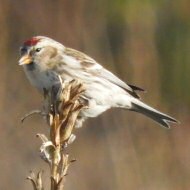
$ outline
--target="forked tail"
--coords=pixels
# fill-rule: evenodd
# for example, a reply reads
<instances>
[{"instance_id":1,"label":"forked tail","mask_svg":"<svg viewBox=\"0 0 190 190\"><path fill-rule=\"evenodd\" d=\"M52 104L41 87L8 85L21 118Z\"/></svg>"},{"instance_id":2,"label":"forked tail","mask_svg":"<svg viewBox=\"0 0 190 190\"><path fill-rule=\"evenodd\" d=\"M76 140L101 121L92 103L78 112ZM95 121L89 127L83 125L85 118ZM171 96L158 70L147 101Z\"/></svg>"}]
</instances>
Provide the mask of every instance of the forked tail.
<instances>
[{"instance_id":1,"label":"forked tail","mask_svg":"<svg viewBox=\"0 0 190 190\"><path fill-rule=\"evenodd\" d=\"M162 126L168 128L170 128L169 122L178 123L180 123L177 120L165 114L160 112L153 108L140 101L136 99L134 99L131 104L132 104L132 106L131 110L143 114L152 119L158 123Z\"/></svg>"}]
</instances>

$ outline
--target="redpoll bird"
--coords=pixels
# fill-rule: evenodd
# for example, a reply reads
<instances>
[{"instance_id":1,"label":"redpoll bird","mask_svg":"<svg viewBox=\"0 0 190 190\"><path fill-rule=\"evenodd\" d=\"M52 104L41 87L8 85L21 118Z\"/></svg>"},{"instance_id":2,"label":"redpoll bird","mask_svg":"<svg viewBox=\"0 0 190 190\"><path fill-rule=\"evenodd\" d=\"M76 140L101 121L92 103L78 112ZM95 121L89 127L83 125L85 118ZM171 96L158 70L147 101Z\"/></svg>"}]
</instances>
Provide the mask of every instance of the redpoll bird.
<instances>
[{"instance_id":1,"label":"redpoll bird","mask_svg":"<svg viewBox=\"0 0 190 190\"><path fill-rule=\"evenodd\" d=\"M36 87L39 91L43 92L43 89L50 89L60 81L60 76L63 81L69 81L76 79L82 81L86 90L81 97L88 101L88 109L81 110L80 114L80 118L84 119L90 117L95 117L107 110L111 108L117 107L141 113L147 116L157 122L162 126L169 128L169 122L177 123L177 120L165 114L160 112L144 103L140 100L136 91L144 91L141 88L127 84L110 72L104 68L93 59L83 53L73 49L66 47L50 38L41 36L37 36L25 41L20 50L21 52L21 58L18 65L22 65L27 76L31 84Z\"/></svg>"}]
</instances>

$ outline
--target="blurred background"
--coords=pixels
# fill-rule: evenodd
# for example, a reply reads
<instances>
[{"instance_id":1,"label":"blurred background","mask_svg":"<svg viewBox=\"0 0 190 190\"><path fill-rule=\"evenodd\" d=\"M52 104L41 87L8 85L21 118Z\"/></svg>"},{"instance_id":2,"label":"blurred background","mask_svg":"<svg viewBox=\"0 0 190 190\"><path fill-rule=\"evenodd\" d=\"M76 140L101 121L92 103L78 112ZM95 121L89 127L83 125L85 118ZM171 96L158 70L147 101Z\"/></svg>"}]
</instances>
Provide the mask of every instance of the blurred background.
<instances>
[{"instance_id":1,"label":"blurred background","mask_svg":"<svg viewBox=\"0 0 190 190\"><path fill-rule=\"evenodd\" d=\"M47 133L47 127L44 121L37 115L20 124L20 119L24 114L33 109L40 108L42 98L34 88L28 82L21 67L18 66L19 48L23 41L35 35L44 35L52 38L70 47L83 51L91 56L123 80L146 89L147 93L141 95L143 100L158 109L171 115L181 121L180 127L173 125L171 130L166 130L160 127L155 123L141 115L117 109L109 111L97 118L88 120L83 128L75 131L77 138L68 151L72 157L76 158L77 162L70 167L65 189L92 190L116 189L121 190L188 190L190 186L190 141L189 132L190 90L189 86L190 76L190 0L175 0L171 1L163 0L158 1L150 0L145 1L131 0L99 0L95 1L83 0L42 0L38 1L8 0L0 0L0 66L0 99L0 129L0 189L32 189L31 184L25 180L30 170L38 171L42 168L45 172L44 176L45 186L49 186L48 167L39 159L38 152L40 141L34 136L38 133Z\"/></svg>"}]
</instances>

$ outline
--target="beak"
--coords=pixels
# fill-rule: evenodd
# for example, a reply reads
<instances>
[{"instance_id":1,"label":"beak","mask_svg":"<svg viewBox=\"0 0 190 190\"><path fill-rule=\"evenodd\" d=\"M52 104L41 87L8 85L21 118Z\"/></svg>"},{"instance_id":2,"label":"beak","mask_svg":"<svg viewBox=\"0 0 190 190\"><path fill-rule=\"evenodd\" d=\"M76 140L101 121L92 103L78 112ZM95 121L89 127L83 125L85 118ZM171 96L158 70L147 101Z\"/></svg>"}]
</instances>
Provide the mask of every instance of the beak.
<instances>
[{"instance_id":1,"label":"beak","mask_svg":"<svg viewBox=\"0 0 190 190\"><path fill-rule=\"evenodd\" d=\"M31 56L28 55L24 55L24 57L23 55L19 61L19 65L26 65L31 63L32 61L32 60Z\"/></svg>"}]
</instances>

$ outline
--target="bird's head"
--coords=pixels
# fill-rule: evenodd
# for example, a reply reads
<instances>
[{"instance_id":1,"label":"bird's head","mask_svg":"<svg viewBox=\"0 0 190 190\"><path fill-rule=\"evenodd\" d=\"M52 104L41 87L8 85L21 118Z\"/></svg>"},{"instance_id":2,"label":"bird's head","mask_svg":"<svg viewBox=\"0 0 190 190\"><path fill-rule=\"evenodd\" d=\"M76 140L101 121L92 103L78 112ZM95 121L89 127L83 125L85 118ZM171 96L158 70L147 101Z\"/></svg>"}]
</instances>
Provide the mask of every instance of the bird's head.
<instances>
[{"instance_id":1,"label":"bird's head","mask_svg":"<svg viewBox=\"0 0 190 190\"><path fill-rule=\"evenodd\" d=\"M19 61L19 65L23 65L24 66L29 67L37 65L41 67L47 66L47 65L52 63L60 55L63 50L64 52L64 46L61 44L47 37L41 36L36 36L38 37L33 37L30 39L25 41L23 44L20 49L20 53L21 57Z\"/></svg>"}]
</instances>

